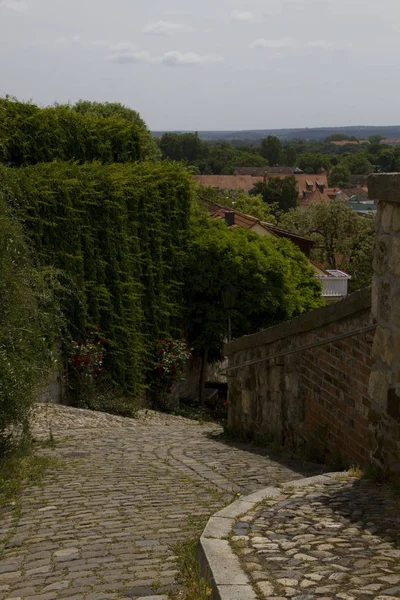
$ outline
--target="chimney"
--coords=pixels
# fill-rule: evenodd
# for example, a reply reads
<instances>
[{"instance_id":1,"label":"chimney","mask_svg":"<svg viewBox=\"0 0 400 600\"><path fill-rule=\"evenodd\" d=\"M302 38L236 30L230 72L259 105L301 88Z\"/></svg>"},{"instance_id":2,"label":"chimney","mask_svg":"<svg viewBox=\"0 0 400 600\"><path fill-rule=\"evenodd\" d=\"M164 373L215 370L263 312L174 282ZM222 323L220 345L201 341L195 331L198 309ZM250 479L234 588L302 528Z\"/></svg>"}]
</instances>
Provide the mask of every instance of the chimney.
<instances>
[{"instance_id":1,"label":"chimney","mask_svg":"<svg viewBox=\"0 0 400 600\"><path fill-rule=\"evenodd\" d=\"M229 227L234 225L235 223L235 212L233 211L226 211L225 214L225 221L227 226Z\"/></svg>"}]
</instances>

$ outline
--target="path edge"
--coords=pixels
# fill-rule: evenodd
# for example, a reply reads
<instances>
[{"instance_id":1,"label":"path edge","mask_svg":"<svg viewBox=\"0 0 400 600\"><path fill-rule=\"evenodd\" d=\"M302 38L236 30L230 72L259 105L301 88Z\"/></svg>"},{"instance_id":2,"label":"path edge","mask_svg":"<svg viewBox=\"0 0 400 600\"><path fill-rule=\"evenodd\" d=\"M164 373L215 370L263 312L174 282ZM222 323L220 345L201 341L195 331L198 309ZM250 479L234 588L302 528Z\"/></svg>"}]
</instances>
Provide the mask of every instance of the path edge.
<instances>
[{"instance_id":1,"label":"path edge","mask_svg":"<svg viewBox=\"0 0 400 600\"><path fill-rule=\"evenodd\" d=\"M238 557L233 551L227 538L232 531L237 518L241 515L250 511L267 498L273 498L281 495L285 488L299 488L315 483L324 483L335 477L343 476L343 472L334 472L305 478L283 483L279 487L267 487L246 496L242 496L231 504L211 516L201 536L197 550L197 557L200 567L200 574L207 583L212 591L210 600L257 600L257 596L247 574L242 568Z\"/></svg>"}]
</instances>

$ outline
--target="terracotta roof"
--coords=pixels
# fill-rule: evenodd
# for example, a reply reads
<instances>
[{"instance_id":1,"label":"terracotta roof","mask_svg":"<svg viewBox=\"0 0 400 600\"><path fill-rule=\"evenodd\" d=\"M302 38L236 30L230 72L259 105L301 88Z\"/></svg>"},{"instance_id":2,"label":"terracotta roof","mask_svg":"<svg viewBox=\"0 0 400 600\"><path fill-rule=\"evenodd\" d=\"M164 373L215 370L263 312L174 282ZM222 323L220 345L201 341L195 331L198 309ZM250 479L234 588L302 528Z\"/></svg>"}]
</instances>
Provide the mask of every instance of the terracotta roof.
<instances>
[{"instance_id":1,"label":"terracotta roof","mask_svg":"<svg viewBox=\"0 0 400 600\"><path fill-rule=\"evenodd\" d=\"M199 175L195 175L194 178L199 185L203 187L211 187L215 189L225 190L230 190L239 189L248 192L253 188L256 181L263 181L263 177L253 177L249 175Z\"/></svg>"},{"instance_id":2,"label":"terracotta roof","mask_svg":"<svg viewBox=\"0 0 400 600\"><path fill-rule=\"evenodd\" d=\"M385 138L380 141L380 144L399 144L400 146L400 139L398 139L394 138L394 139L389 138Z\"/></svg>"},{"instance_id":3,"label":"terracotta roof","mask_svg":"<svg viewBox=\"0 0 400 600\"><path fill-rule=\"evenodd\" d=\"M357 145L360 143L357 141L342 140L340 141L331 141L330 143L333 145L339 146L352 145ZM363 143L365 143L364 141Z\"/></svg>"},{"instance_id":4,"label":"terracotta roof","mask_svg":"<svg viewBox=\"0 0 400 600\"><path fill-rule=\"evenodd\" d=\"M234 171L234 175L247 175L259 177L263 177L268 171L268 167L237 167Z\"/></svg>"},{"instance_id":5,"label":"terracotta roof","mask_svg":"<svg viewBox=\"0 0 400 600\"><path fill-rule=\"evenodd\" d=\"M331 202L331 198L326 194L325 189L323 193L318 189L316 189L310 194L305 197L300 199L300 206L307 206L311 203L317 203L321 204L325 203L326 204Z\"/></svg>"}]
</instances>

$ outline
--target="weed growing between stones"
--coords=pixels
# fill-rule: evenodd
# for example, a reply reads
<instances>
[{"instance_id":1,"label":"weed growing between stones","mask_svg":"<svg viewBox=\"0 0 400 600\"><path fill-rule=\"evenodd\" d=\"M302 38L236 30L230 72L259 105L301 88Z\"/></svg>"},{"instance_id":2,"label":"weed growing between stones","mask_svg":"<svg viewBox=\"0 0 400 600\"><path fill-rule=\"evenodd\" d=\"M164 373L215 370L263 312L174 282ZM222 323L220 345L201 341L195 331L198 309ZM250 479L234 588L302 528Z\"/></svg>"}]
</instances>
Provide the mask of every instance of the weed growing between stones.
<instances>
[{"instance_id":1,"label":"weed growing between stones","mask_svg":"<svg viewBox=\"0 0 400 600\"><path fill-rule=\"evenodd\" d=\"M200 537L208 519L191 519L188 523L187 529L189 533L187 539L182 542L178 542L173 548L174 553L176 556L176 562L179 573L177 577L177 582L181 585L183 589L176 593L172 592L170 596L172 600L208 600L212 592L207 583L201 575L200 566L197 560L197 549Z\"/></svg>"}]
</instances>

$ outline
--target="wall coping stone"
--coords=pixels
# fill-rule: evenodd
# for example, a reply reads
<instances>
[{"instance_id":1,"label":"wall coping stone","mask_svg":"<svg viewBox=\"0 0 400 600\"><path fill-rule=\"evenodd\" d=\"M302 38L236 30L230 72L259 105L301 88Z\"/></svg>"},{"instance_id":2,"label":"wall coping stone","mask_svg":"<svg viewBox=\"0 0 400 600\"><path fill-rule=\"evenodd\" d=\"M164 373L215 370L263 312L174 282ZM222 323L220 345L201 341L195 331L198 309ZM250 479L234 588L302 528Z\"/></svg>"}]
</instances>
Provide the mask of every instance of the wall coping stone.
<instances>
[{"instance_id":1,"label":"wall coping stone","mask_svg":"<svg viewBox=\"0 0 400 600\"><path fill-rule=\"evenodd\" d=\"M371 288L367 287L357 291L340 301L305 313L288 321L279 324L251 335L241 337L226 344L224 350L227 357L231 356L237 352L256 347L267 345L279 340L319 328L367 309L371 308Z\"/></svg>"},{"instance_id":2,"label":"wall coping stone","mask_svg":"<svg viewBox=\"0 0 400 600\"><path fill-rule=\"evenodd\" d=\"M379 174L373 174L368 177L368 182L369 198L385 202L398 203L400 204L400 173L381 173Z\"/></svg>"}]
</instances>

